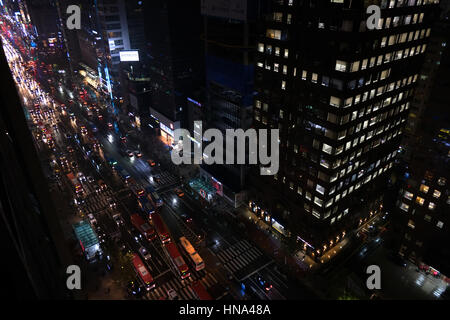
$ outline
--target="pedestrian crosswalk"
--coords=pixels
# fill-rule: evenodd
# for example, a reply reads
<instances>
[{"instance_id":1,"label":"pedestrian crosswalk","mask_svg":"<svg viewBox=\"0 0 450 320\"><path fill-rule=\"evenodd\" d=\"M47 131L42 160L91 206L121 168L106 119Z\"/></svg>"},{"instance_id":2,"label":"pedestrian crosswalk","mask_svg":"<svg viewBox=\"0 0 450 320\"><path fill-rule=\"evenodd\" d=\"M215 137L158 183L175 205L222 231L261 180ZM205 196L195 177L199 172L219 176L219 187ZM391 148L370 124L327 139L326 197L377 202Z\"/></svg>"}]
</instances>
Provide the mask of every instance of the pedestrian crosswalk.
<instances>
[{"instance_id":1,"label":"pedestrian crosswalk","mask_svg":"<svg viewBox=\"0 0 450 320\"><path fill-rule=\"evenodd\" d=\"M109 208L108 198L112 197L114 194L112 190L108 189L100 192L101 193L96 193L94 188L90 184L84 183L83 185L84 195L85 193L84 203L79 207L87 214L88 214L100 211Z\"/></svg>"},{"instance_id":2,"label":"pedestrian crosswalk","mask_svg":"<svg viewBox=\"0 0 450 320\"><path fill-rule=\"evenodd\" d=\"M171 172L166 171L162 171L162 172L153 176L153 185L156 187L162 187L175 184L179 182L179 179L175 176L170 173Z\"/></svg>"},{"instance_id":3,"label":"pedestrian crosswalk","mask_svg":"<svg viewBox=\"0 0 450 320\"><path fill-rule=\"evenodd\" d=\"M166 298L167 296L167 292L171 289L175 290L180 300L195 300L196 298L193 292L190 288L190 284L196 281L200 281L204 286L207 289L211 287L218 282L214 275L211 273L198 273L194 273L186 280L180 280L173 278L159 286L158 286L147 294L147 298L151 300L158 300L163 297Z\"/></svg>"},{"instance_id":4,"label":"pedestrian crosswalk","mask_svg":"<svg viewBox=\"0 0 450 320\"><path fill-rule=\"evenodd\" d=\"M218 252L216 255L220 261L229 272L234 274L238 271L247 267L262 256L264 255L259 249L250 244L247 240L243 240L235 243L229 247Z\"/></svg>"}]
</instances>

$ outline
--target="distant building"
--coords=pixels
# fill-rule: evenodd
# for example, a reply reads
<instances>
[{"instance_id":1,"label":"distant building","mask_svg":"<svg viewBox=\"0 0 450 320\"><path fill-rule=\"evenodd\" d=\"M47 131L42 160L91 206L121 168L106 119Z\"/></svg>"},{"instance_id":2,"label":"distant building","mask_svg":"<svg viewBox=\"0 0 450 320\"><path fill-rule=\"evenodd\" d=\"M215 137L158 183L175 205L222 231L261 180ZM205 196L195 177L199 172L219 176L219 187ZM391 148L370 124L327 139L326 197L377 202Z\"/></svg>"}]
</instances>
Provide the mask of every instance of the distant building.
<instances>
[{"instance_id":1,"label":"distant building","mask_svg":"<svg viewBox=\"0 0 450 320\"><path fill-rule=\"evenodd\" d=\"M432 273L440 273L450 276L450 251L448 247L450 236L450 118L448 110L450 103L449 93L450 87L449 75L450 71L450 26L448 10L441 20L437 22L430 40L431 50L421 74L423 80L427 87L427 93L422 101L422 91L415 92L418 98L413 100L419 104L417 112L419 116L415 120L416 127L414 133L405 140L406 162L405 174L397 202L395 225L398 229L397 249L399 254Z\"/></svg>"},{"instance_id":2,"label":"distant building","mask_svg":"<svg viewBox=\"0 0 450 320\"><path fill-rule=\"evenodd\" d=\"M203 85L203 52L201 38L200 0L187 1L169 0L152 0L144 3L146 21L145 25L148 45L149 73L151 80L151 99L150 112L153 127L158 129L160 135L166 144L173 145L173 130L180 128L187 128L187 109L188 97L192 97Z\"/></svg>"},{"instance_id":3,"label":"distant building","mask_svg":"<svg viewBox=\"0 0 450 320\"><path fill-rule=\"evenodd\" d=\"M204 21L205 58L206 78L206 100L203 108L206 122L203 129L214 128L221 130L224 135L226 129L249 129L252 125L254 87L255 51L259 24L263 23L266 17L267 5L269 1L261 0L230 1L226 2L215 0L203 0L201 9ZM210 183L218 188L217 193L229 201L232 205L238 207L243 203L248 168L244 165L233 165L229 164L217 165L208 165L202 164L201 173Z\"/></svg>"}]
</instances>

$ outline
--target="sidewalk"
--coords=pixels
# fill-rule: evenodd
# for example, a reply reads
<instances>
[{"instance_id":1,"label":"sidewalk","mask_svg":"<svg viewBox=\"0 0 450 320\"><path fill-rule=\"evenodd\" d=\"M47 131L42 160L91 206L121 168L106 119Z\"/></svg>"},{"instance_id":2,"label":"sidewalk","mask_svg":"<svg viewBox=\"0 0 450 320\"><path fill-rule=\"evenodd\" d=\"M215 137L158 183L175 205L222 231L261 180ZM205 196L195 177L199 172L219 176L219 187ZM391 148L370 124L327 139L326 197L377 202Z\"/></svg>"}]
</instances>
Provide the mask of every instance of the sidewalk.
<instances>
[{"instance_id":1,"label":"sidewalk","mask_svg":"<svg viewBox=\"0 0 450 320\"><path fill-rule=\"evenodd\" d=\"M312 268L293 256L284 248L279 237L272 231L267 231L269 227L257 218L245 207L242 207L238 209L240 222L244 223L248 232L247 234L257 245L259 247L264 250L267 255L270 256L281 265L286 265L293 269L298 276L304 276L306 270Z\"/></svg>"}]
</instances>

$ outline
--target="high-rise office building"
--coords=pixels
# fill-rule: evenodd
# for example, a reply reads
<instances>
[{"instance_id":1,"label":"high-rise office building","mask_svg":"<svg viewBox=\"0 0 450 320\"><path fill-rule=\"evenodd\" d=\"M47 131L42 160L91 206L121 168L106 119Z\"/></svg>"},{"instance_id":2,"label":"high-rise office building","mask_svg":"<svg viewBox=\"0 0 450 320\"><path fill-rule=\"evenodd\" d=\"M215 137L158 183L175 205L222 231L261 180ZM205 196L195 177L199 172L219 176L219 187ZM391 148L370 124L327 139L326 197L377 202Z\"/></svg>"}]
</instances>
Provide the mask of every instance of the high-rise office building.
<instances>
[{"instance_id":1,"label":"high-rise office building","mask_svg":"<svg viewBox=\"0 0 450 320\"><path fill-rule=\"evenodd\" d=\"M431 28L436 1L411 0L349 1L328 1L274 0L271 16L257 45L256 88L258 93L254 105L254 125L259 128L278 128L280 132L280 167L277 174L263 177L255 176L255 189L252 204L265 221L281 233L295 238L306 253L317 259L366 221L379 210L383 193L382 187L394 163L409 110L414 87L418 79ZM381 18L376 29L368 30L366 8L370 3L381 7Z\"/></svg>"},{"instance_id":2,"label":"high-rise office building","mask_svg":"<svg viewBox=\"0 0 450 320\"><path fill-rule=\"evenodd\" d=\"M249 129L252 124L252 119L254 84L255 48L259 30L257 25L264 21L268 1L264 0L232 1L223 6L219 5L222 1L212 0L203 0L202 5L202 13L204 22L205 59L206 81L206 101L204 105L206 120L203 130L210 128L217 128L224 134L227 129ZM201 165L201 174L217 188L217 192L236 207L242 204L244 198L242 194L245 189L247 170L245 165L222 164L224 165Z\"/></svg>"}]
</instances>

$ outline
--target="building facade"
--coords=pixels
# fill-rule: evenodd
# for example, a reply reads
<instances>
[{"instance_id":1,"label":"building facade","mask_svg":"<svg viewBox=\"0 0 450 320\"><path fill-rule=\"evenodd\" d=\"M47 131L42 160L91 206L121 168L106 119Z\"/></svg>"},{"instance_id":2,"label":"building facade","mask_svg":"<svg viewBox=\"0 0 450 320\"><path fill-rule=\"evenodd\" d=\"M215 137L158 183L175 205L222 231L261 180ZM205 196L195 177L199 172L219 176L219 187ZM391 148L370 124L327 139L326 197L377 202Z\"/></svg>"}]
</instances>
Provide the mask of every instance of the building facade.
<instances>
[{"instance_id":1,"label":"building facade","mask_svg":"<svg viewBox=\"0 0 450 320\"><path fill-rule=\"evenodd\" d=\"M257 45L256 70L256 96L254 106L254 124L260 128L278 128L280 132L280 166L278 174L268 177L255 176L256 191L252 199L265 219L280 232L297 240L300 247L316 259L366 221L381 208L382 188L394 163L410 107L411 99L423 62L437 1L325 1L277 0L273 2L271 16ZM381 7L381 18L377 29L368 30L366 8L370 3Z\"/></svg>"}]
</instances>

